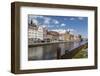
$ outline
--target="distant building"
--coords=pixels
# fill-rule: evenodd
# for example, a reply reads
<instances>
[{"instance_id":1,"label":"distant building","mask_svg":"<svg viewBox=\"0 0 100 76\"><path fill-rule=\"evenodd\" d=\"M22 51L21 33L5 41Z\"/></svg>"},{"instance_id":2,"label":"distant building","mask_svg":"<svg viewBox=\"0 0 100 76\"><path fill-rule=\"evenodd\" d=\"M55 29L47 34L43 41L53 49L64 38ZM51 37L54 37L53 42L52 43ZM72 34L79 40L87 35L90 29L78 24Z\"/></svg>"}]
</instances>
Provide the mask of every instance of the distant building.
<instances>
[{"instance_id":1,"label":"distant building","mask_svg":"<svg viewBox=\"0 0 100 76\"><path fill-rule=\"evenodd\" d=\"M72 34L70 34L70 41L74 41L74 35Z\"/></svg>"},{"instance_id":2,"label":"distant building","mask_svg":"<svg viewBox=\"0 0 100 76\"><path fill-rule=\"evenodd\" d=\"M53 35L49 32L47 32L47 36L46 40L51 41L52 41Z\"/></svg>"},{"instance_id":3,"label":"distant building","mask_svg":"<svg viewBox=\"0 0 100 76\"><path fill-rule=\"evenodd\" d=\"M59 33L54 31L48 31L47 34L47 39L49 39L51 41L58 41L59 39Z\"/></svg>"},{"instance_id":4,"label":"distant building","mask_svg":"<svg viewBox=\"0 0 100 76\"><path fill-rule=\"evenodd\" d=\"M47 38L47 31L48 31L46 27L44 27L43 30L43 39L46 40Z\"/></svg>"},{"instance_id":5,"label":"distant building","mask_svg":"<svg viewBox=\"0 0 100 76\"><path fill-rule=\"evenodd\" d=\"M37 32L38 28L35 24L31 22L28 26L28 39L31 41L35 40L37 37Z\"/></svg>"},{"instance_id":6,"label":"distant building","mask_svg":"<svg viewBox=\"0 0 100 76\"><path fill-rule=\"evenodd\" d=\"M32 41L43 40L43 34L44 30L43 32L43 27L35 25L35 24L31 22L28 26L28 38L30 43Z\"/></svg>"},{"instance_id":7,"label":"distant building","mask_svg":"<svg viewBox=\"0 0 100 76\"><path fill-rule=\"evenodd\" d=\"M69 41L70 39L70 32L68 31L66 31L64 35L64 39L65 41Z\"/></svg>"},{"instance_id":8,"label":"distant building","mask_svg":"<svg viewBox=\"0 0 100 76\"><path fill-rule=\"evenodd\" d=\"M28 37L29 39L34 38L34 36L37 31L36 27L34 30L34 27L30 26L28 28Z\"/></svg>"},{"instance_id":9,"label":"distant building","mask_svg":"<svg viewBox=\"0 0 100 76\"><path fill-rule=\"evenodd\" d=\"M74 40L77 41L81 41L82 39L83 38L79 35L75 35L77 36L74 36Z\"/></svg>"},{"instance_id":10,"label":"distant building","mask_svg":"<svg viewBox=\"0 0 100 76\"><path fill-rule=\"evenodd\" d=\"M64 41L65 40L65 36L63 32L62 34L59 34L59 39L60 41Z\"/></svg>"},{"instance_id":11,"label":"distant building","mask_svg":"<svg viewBox=\"0 0 100 76\"><path fill-rule=\"evenodd\" d=\"M36 33L37 36L37 39L42 40L43 40L43 28L39 26L37 31L37 35Z\"/></svg>"},{"instance_id":12,"label":"distant building","mask_svg":"<svg viewBox=\"0 0 100 76\"><path fill-rule=\"evenodd\" d=\"M60 30L56 31L58 30L51 31L47 31L49 30L45 27L42 26L44 25L40 26L36 25L35 23L31 21L32 22L28 24L28 40L29 42L42 41L42 42L49 41L82 41L82 36L80 35L76 35L70 32L71 31L64 31Z\"/></svg>"},{"instance_id":13,"label":"distant building","mask_svg":"<svg viewBox=\"0 0 100 76\"><path fill-rule=\"evenodd\" d=\"M65 31L67 32L61 33L59 35L59 40L64 41L78 41L82 40L82 37L79 35L75 35L69 32L69 31Z\"/></svg>"}]
</instances>

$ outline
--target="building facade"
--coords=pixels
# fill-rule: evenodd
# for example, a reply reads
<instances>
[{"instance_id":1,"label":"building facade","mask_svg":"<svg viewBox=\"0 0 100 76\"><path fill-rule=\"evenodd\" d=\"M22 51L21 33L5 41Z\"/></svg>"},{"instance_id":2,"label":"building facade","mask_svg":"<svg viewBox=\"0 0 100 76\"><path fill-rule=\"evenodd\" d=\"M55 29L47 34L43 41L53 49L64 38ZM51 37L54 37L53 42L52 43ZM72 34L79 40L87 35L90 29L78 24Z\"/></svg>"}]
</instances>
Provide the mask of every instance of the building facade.
<instances>
[{"instance_id":1,"label":"building facade","mask_svg":"<svg viewBox=\"0 0 100 76\"><path fill-rule=\"evenodd\" d=\"M66 31L64 35L64 40L66 41L70 41L70 32Z\"/></svg>"},{"instance_id":2,"label":"building facade","mask_svg":"<svg viewBox=\"0 0 100 76\"><path fill-rule=\"evenodd\" d=\"M36 24L32 23L28 25L28 38L29 42L32 42L39 41L43 40L44 36L43 38L43 31L44 33L43 29L44 31L43 27L35 25Z\"/></svg>"},{"instance_id":3,"label":"building facade","mask_svg":"<svg viewBox=\"0 0 100 76\"><path fill-rule=\"evenodd\" d=\"M48 31L47 34L47 39L49 39L51 41L59 41L59 33L54 31Z\"/></svg>"},{"instance_id":4,"label":"building facade","mask_svg":"<svg viewBox=\"0 0 100 76\"><path fill-rule=\"evenodd\" d=\"M64 33L60 34L59 35L59 39L60 41L64 41L65 40L64 37Z\"/></svg>"}]
</instances>

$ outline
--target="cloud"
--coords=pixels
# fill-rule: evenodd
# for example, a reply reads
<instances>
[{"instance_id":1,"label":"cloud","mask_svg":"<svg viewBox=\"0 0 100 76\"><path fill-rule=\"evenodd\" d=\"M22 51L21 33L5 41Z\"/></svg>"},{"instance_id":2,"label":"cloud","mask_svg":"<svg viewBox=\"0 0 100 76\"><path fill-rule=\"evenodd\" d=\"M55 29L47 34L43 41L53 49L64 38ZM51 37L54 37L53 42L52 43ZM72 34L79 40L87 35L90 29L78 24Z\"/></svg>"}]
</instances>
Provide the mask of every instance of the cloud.
<instances>
[{"instance_id":1,"label":"cloud","mask_svg":"<svg viewBox=\"0 0 100 76\"><path fill-rule=\"evenodd\" d=\"M46 17L42 18L44 19L44 24L49 24L51 19L51 18Z\"/></svg>"},{"instance_id":2,"label":"cloud","mask_svg":"<svg viewBox=\"0 0 100 76\"><path fill-rule=\"evenodd\" d=\"M40 25L44 28L47 28L47 25Z\"/></svg>"},{"instance_id":3,"label":"cloud","mask_svg":"<svg viewBox=\"0 0 100 76\"><path fill-rule=\"evenodd\" d=\"M78 34L76 30L71 28L69 28L66 30L71 32L69 33L72 34L77 35Z\"/></svg>"},{"instance_id":4,"label":"cloud","mask_svg":"<svg viewBox=\"0 0 100 76\"><path fill-rule=\"evenodd\" d=\"M59 25L56 25L57 28L59 28Z\"/></svg>"},{"instance_id":5,"label":"cloud","mask_svg":"<svg viewBox=\"0 0 100 76\"><path fill-rule=\"evenodd\" d=\"M82 17L78 17L79 20L83 20L85 18Z\"/></svg>"},{"instance_id":6,"label":"cloud","mask_svg":"<svg viewBox=\"0 0 100 76\"><path fill-rule=\"evenodd\" d=\"M72 32L76 30L72 29L67 29L67 31L68 31Z\"/></svg>"},{"instance_id":7,"label":"cloud","mask_svg":"<svg viewBox=\"0 0 100 76\"><path fill-rule=\"evenodd\" d=\"M48 24L49 29L50 27L54 27L55 26L49 25Z\"/></svg>"},{"instance_id":8,"label":"cloud","mask_svg":"<svg viewBox=\"0 0 100 76\"><path fill-rule=\"evenodd\" d=\"M28 16L32 19L43 18L44 18L44 16L34 15L30 15Z\"/></svg>"},{"instance_id":9,"label":"cloud","mask_svg":"<svg viewBox=\"0 0 100 76\"><path fill-rule=\"evenodd\" d=\"M38 16L38 18L44 18L44 16Z\"/></svg>"},{"instance_id":10,"label":"cloud","mask_svg":"<svg viewBox=\"0 0 100 76\"><path fill-rule=\"evenodd\" d=\"M40 18L44 19L44 24L50 24L51 20L54 24L59 24L59 21L56 20L49 17L45 17L43 16Z\"/></svg>"},{"instance_id":11,"label":"cloud","mask_svg":"<svg viewBox=\"0 0 100 76\"><path fill-rule=\"evenodd\" d=\"M55 29L51 31L55 31L61 33L65 33L66 31L67 30L59 29Z\"/></svg>"},{"instance_id":12,"label":"cloud","mask_svg":"<svg viewBox=\"0 0 100 76\"><path fill-rule=\"evenodd\" d=\"M32 19L37 19L39 17L34 15L29 15L29 18Z\"/></svg>"},{"instance_id":13,"label":"cloud","mask_svg":"<svg viewBox=\"0 0 100 76\"><path fill-rule=\"evenodd\" d=\"M37 26L39 24L38 19L37 21L38 16L30 15L28 17L29 24L30 23L32 19L32 22L36 24Z\"/></svg>"},{"instance_id":14,"label":"cloud","mask_svg":"<svg viewBox=\"0 0 100 76\"><path fill-rule=\"evenodd\" d=\"M32 19L34 23L38 24L42 22L39 21L39 19L42 19L43 20L42 24L45 25L51 24L50 23L51 18L43 16L38 16L30 15L29 18L30 21Z\"/></svg>"},{"instance_id":15,"label":"cloud","mask_svg":"<svg viewBox=\"0 0 100 76\"><path fill-rule=\"evenodd\" d=\"M61 25L62 27L66 26L66 24L62 23Z\"/></svg>"},{"instance_id":16,"label":"cloud","mask_svg":"<svg viewBox=\"0 0 100 76\"><path fill-rule=\"evenodd\" d=\"M75 20L75 18L70 18L70 20Z\"/></svg>"},{"instance_id":17,"label":"cloud","mask_svg":"<svg viewBox=\"0 0 100 76\"><path fill-rule=\"evenodd\" d=\"M58 21L54 19L53 20L54 25L55 24L59 24L59 21Z\"/></svg>"},{"instance_id":18,"label":"cloud","mask_svg":"<svg viewBox=\"0 0 100 76\"><path fill-rule=\"evenodd\" d=\"M39 24L38 20L36 19L32 19L33 23L37 25Z\"/></svg>"},{"instance_id":19,"label":"cloud","mask_svg":"<svg viewBox=\"0 0 100 76\"><path fill-rule=\"evenodd\" d=\"M64 18L64 20L67 20L67 18Z\"/></svg>"}]
</instances>

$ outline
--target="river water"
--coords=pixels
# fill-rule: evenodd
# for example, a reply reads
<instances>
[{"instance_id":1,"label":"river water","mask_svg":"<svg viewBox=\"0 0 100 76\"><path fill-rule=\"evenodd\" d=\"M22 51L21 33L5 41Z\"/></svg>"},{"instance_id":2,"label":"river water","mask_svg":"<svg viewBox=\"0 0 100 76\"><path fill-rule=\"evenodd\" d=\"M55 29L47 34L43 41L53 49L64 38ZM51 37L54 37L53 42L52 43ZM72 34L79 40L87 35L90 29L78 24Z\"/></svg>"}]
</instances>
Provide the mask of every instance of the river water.
<instances>
[{"instance_id":1,"label":"river water","mask_svg":"<svg viewBox=\"0 0 100 76\"><path fill-rule=\"evenodd\" d=\"M29 47L28 50L28 60L50 60L57 59L57 50L59 47L61 51L61 55L64 55L65 54L65 50L70 51L75 48L83 44L85 42L66 42L66 43L52 44L40 46L33 47Z\"/></svg>"}]
</instances>

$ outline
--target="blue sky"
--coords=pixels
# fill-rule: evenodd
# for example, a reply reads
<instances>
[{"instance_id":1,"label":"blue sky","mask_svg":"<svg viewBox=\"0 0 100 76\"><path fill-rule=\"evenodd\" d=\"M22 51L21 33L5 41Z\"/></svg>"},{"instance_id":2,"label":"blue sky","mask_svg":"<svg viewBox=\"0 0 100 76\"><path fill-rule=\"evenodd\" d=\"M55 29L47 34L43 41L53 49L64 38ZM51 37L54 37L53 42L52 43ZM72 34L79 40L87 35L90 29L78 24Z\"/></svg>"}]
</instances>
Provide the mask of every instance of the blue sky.
<instances>
[{"instance_id":1,"label":"blue sky","mask_svg":"<svg viewBox=\"0 0 100 76\"><path fill-rule=\"evenodd\" d=\"M30 24L31 20L36 24L43 27L47 27L49 31L50 30L65 30L69 31L69 30L75 34L80 34L85 37L87 37L88 33L88 17L73 16L50 16L36 15L28 15L28 21Z\"/></svg>"}]
</instances>

